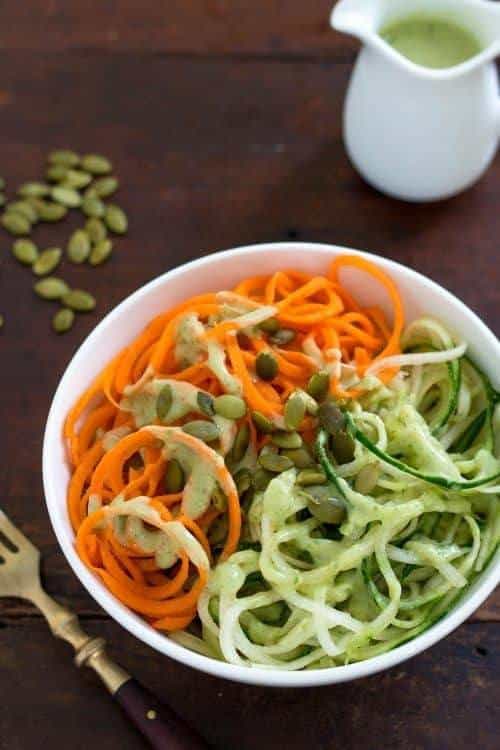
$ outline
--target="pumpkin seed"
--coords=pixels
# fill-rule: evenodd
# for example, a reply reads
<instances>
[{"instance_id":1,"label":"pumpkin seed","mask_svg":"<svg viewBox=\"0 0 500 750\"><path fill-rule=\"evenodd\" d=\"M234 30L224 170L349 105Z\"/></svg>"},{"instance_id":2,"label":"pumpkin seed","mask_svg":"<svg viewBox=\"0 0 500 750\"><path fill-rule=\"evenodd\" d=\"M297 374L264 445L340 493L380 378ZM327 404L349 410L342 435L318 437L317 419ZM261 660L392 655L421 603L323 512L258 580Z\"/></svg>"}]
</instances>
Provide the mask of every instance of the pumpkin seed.
<instances>
[{"instance_id":1,"label":"pumpkin seed","mask_svg":"<svg viewBox=\"0 0 500 750\"><path fill-rule=\"evenodd\" d=\"M274 477L273 473L263 468L259 468L254 472L253 477L253 485L257 491L264 491L267 487L270 482Z\"/></svg>"},{"instance_id":2,"label":"pumpkin seed","mask_svg":"<svg viewBox=\"0 0 500 750\"><path fill-rule=\"evenodd\" d=\"M234 477L234 481L238 491L239 496L243 495L252 485L252 474L248 468L242 468L236 473Z\"/></svg>"},{"instance_id":3,"label":"pumpkin seed","mask_svg":"<svg viewBox=\"0 0 500 750\"><path fill-rule=\"evenodd\" d=\"M64 180L70 168L61 164L55 164L50 166L49 166L46 172L46 177L49 181L54 182L60 182Z\"/></svg>"},{"instance_id":4,"label":"pumpkin seed","mask_svg":"<svg viewBox=\"0 0 500 750\"><path fill-rule=\"evenodd\" d=\"M344 430L340 430L332 436L331 445L331 451L338 464L343 464L348 463L354 459L355 453L355 442L351 435Z\"/></svg>"},{"instance_id":5,"label":"pumpkin seed","mask_svg":"<svg viewBox=\"0 0 500 750\"><path fill-rule=\"evenodd\" d=\"M47 196L50 192L50 187L44 183L34 181L22 184L18 190L18 194L23 197L42 197Z\"/></svg>"},{"instance_id":6,"label":"pumpkin seed","mask_svg":"<svg viewBox=\"0 0 500 750\"><path fill-rule=\"evenodd\" d=\"M280 452L277 446L269 442L264 445L261 450L259 454L259 456L263 456L271 454L276 455Z\"/></svg>"},{"instance_id":7,"label":"pumpkin seed","mask_svg":"<svg viewBox=\"0 0 500 750\"><path fill-rule=\"evenodd\" d=\"M276 317L271 317L261 322L258 326L259 329L265 332L275 334L280 328L280 324Z\"/></svg>"},{"instance_id":8,"label":"pumpkin seed","mask_svg":"<svg viewBox=\"0 0 500 750\"><path fill-rule=\"evenodd\" d=\"M92 180L92 175L85 171L79 170L69 169L64 177L63 186L72 188L81 189L88 186Z\"/></svg>"},{"instance_id":9,"label":"pumpkin seed","mask_svg":"<svg viewBox=\"0 0 500 750\"><path fill-rule=\"evenodd\" d=\"M303 470L299 472L296 479L296 483L301 486L318 485L325 484L327 480L325 475L317 469L312 469L308 468Z\"/></svg>"},{"instance_id":10,"label":"pumpkin seed","mask_svg":"<svg viewBox=\"0 0 500 750\"><path fill-rule=\"evenodd\" d=\"M250 440L250 430L248 424L245 422L238 431L235 437L231 451L231 458L238 464L244 457L248 448Z\"/></svg>"},{"instance_id":11,"label":"pumpkin seed","mask_svg":"<svg viewBox=\"0 0 500 750\"><path fill-rule=\"evenodd\" d=\"M215 415L214 400L211 395L203 391L198 391L197 396L197 403L199 408L201 412L207 416L211 417Z\"/></svg>"},{"instance_id":12,"label":"pumpkin seed","mask_svg":"<svg viewBox=\"0 0 500 750\"><path fill-rule=\"evenodd\" d=\"M334 435L345 428L345 418L342 412L339 408L333 401L327 401L322 403L318 411L318 415L321 426L332 435Z\"/></svg>"},{"instance_id":13,"label":"pumpkin seed","mask_svg":"<svg viewBox=\"0 0 500 750\"><path fill-rule=\"evenodd\" d=\"M65 297L69 291L69 287L62 279L55 277L47 277L35 283L33 288L36 294L42 298L48 300L56 300Z\"/></svg>"},{"instance_id":14,"label":"pumpkin seed","mask_svg":"<svg viewBox=\"0 0 500 750\"><path fill-rule=\"evenodd\" d=\"M90 253L91 247L90 239L84 230L78 229L70 237L67 247L67 255L70 261L76 264L80 264L86 261Z\"/></svg>"},{"instance_id":15,"label":"pumpkin seed","mask_svg":"<svg viewBox=\"0 0 500 750\"><path fill-rule=\"evenodd\" d=\"M299 469L311 468L315 463L312 457L306 448L303 447L295 449L286 449L281 451L282 455L284 455L291 459L295 466Z\"/></svg>"},{"instance_id":16,"label":"pumpkin seed","mask_svg":"<svg viewBox=\"0 0 500 750\"><path fill-rule=\"evenodd\" d=\"M284 419L286 428L290 430L296 430L300 425L305 416L306 409L304 400L300 394L301 393L294 392L288 399L284 408ZM294 447L292 446L283 446L286 447Z\"/></svg>"},{"instance_id":17,"label":"pumpkin seed","mask_svg":"<svg viewBox=\"0 0 500 750\"><path fill-rule=\"evenodd\" d=\"M101 175L108 174L112 169L112 164L106 157L96 154L87 154L82 157L81 161L81 165L84 170L94 174Z\"/></svg>"},{"instance_id":18,"label":"pumpkin seed","mask_svg":"<svg viewBox=\"0 0 500 750\"><path fill-rule=\"evenodd\" d=\"M95 266L99 265L103 263L110 257L112 250L113 245L110 239L105 239L97 243L96 243L90 254L89 261L90 265Z\"/></svg>"},{"instance_id":19,"label":"pumpkin seed","mask_svg":"<svg viewBox=\"0 0 500 750\"><path fill-rule=\"evenodd\" d=\"M329 488L321 486L312 486L308 488L308 508L314 517L322 523L339 524L346 518L346 507L345 503L342 499L331 496Z\"/></svg>"},{"instance_id":20,"label":"pumpkin seed","mask_svg":"<svg viewBox=\"0 0 500 750\"><path fill-rule=\"evenodd\" d=\"M258 462L263 468L274 473L280 473L292 468L294 464L290 459L283 455L271 453L261 453L258 460Z\"/></svg>"},{"instance_id":21,"label":"pumpkin seed","mask_svg":"<svg viewBox=\"0 0 500 750\"><path fill-rule=\"evenodd\" d=\"M79 164L80 160L79 155L75 152L71 150L65 149L58 149L60 150L55 150L49 153L48 160L50 164L55 165L61 165L67 167L74 167Z\"/></svg>"},{"instance_id":22,"label":"pumpkin seed","mask_svg":"<svg viewBox=\"0 0 500 750\"><path fill-rule=\"evenodd\" d=\"M296 334L294 330L290 329L281 328L275 333L269 336L269 341L273 344L277 346L283 346L290 343L294 339Z\"/></svg>"},{"instance_id":23,"label":"pumpkin seed","mask_svg":"<svg viewBox=\"0 0 500 750\"><path fill-rule=\"evenodd\" d=\"M32 266L32 269L35 275L40 276L44 276L52 272L58 265L62 256L62 252L60 248L55 247L53 248L49 248L40 253L37 259Z\"/></svg>"},{"instance_id":24,"label":"pumpkin seed","mask_svg":"<svg viewBox=\"0 0 500 750\"><path fill-rule=\"evenodd\" d=\"M274 424L264 415L259 411L252 411L252 418L254 423L259 431L264 434L269 434L274 432L275 428Z\"/></svg>"},{"instance_id":25,"label":"pumpkin seed","mask_svg":"<svg viewBox=\"0 0 500 750\"><path fill-rule=\"evenodd\" d=\"M278 371L278 363L274 355L269 352L260 352L256 359L255 366L257 375L263 380L270 381L274 379Z\"/></svg>"},{"instance_id":26,"label":"pumpkin seed","mask_svg":"<svg viewBox=\"0 0 500 750\"><path fill-rule=\"evenodd\" d=\"M36 210L34 206L27 200L12 202L7 204L6 209L7 212L14 211L12 212L18 213L25 217L31 224L35 223L38 219L38 215Z\"/></svg>"},{"instance_id":27,"label":"pumpkin seed","mask_svg":"<svg viewBox=\"0 0 500 750\"><path fill-rule=\"evenodd\" d=\"M72 327L75 317L75 315L73 311L67 308L62 308L56 312L52 319L52 326L54 330L58 333L63 333L68 331Z\"/></svg>"},{"instance_id":28,"label":"pumpkin seed","mask_svg":"<svg viewBox=\"0 0 500 750\"><path fill-rule=\"evenodd\" d=\"M85 229L92 243L96 244L106 239L107 234L107 230L104 224L100 219L96 218L89 218L85 224Z\"/></svg>"},{"instance_id":29,"label":"pumpkin seed","mask_svg":"<svg viewBox=\"0 0 500 750\"><path fill-rule=\"evenodd\" d=\"M96 305L96 300L91 294L83 290L77 289L72 289L65 294L62 300L64 305L77 312L87 312L93 310Z\"/></svg>"},{"instance_id":30,"label":"pumpkin seed","mask_svg":"<svg viewBox=\"0 0 500 750\"><path fill-rule=\"evenodd\" d=\"M31 230L31 222L23 215L13 211L8 211L2 215L1 220L2 225L11 235L17 236L29 234Z\"/></svg>"},{"instance_id":31,"label":"pumpkin seed","mask_svg":"<svg viewBox=\"0 0 500 750\"><path fill-rule=\"evenodd\" d=\"M97 197L90 196L86 196L83 200L81 207L83 213L89 217L100 218L104 216L105 212L105 207L102 201Z\"/></svg>"},{"instance_id":32,"label":"pumpkin seed","mask_svg":"<svg viewBox=\"0 0 500 750\"><path fill-rule=\"evenodd\" d=\"M63 205L69 208L74 208L79 207L82 203L82 198L78 191L72 187L66 187L59 185L51 189L51 197L55 202Z\"/></svg>"},{"instance_id":33,"label":"pumpkin seed","mask_svg":"<svg viewBox=\"0 0 500 750\"><path fill-rule=\"evenodd\" d=\"M213 504L216 509L221 511L225 511L227 507L227 497L218 484L217 484L212 494L212 500Z\"/></svg>"},{"instance_id":34,"label":"pumpkin seed","mask_svg":"<svg viewBox=\"0 0 500 750\"><path fill-rule=\"evenodd\" d=\"M66 216L68 210L67 207L61 204L43 201L36 201L31 205L34 205L37 211L39 220L47 222L55 222L60 220Z\"/></svg>"},{"instance_id":35,"label":"pumpkin seed","mask_svg":"<svg viewBox=\"0 0 500 750\"><path fill-rule=\"evenodd\" d=\"M156 405L156 409L159 419L164 420L167 416L172 404L173 398L172 388L167 382L161 389L157 397Z\"/></svg>"},{"instance_id":36,"label":"pumpkin seed","mask_svg":"<svg viewBox=\"0 0 500 750\"><path fill-rule=\"evenodd\" d=\"M114 204L110 204L106 207L104 219L109 230L116 234L123 234L127 231L128 225L128 220L126 215L120 207Z\"/></svg>"},{"instance_id":37,"label":"pumpkin seed","mask_svg":"<svg viewBox=\"0 0 500 750\"><path fill-rule=\"evenodd\" d=\"M281 448L288 449L299 449L302 445L302 439L298 432L289 432L279 431L273 433L271 439L272 443Z\"/></svg>"},{"instance_id":38,"label":"pumpkin seed","mask_svg":"<svg viewBox=\"0 0 500 750\"><path fill-rule=\"evenodd\" d=\"M229 394L224 394L214 399L215 412L221 416L232 420L236 420L245 416L247 409L245 401L240 397Z\"/></svg>"},{"instance_id":39,"label":"pumpkin seed","mask_svg":"<svg viewBox=\"0 0 500 750\"><path fill-rule=\"evenodd\" d=\"M312 375L309 380L306 389L308 394L317 401L322 401L326 396L328 394L330 382L330 376L328 372L322 371L321 372L317 372Z\"/></svg>"},{"instance_id":40,"label":"pumpkin seed","mask_svg":"<svg viewBox=\"0 0 500 750\"><path fill-rule=\"evenodd\" d=\"M361 469L356 477L354 485L355 490L360 493L365 495L371 493L377 483L380 473L380 469L378 463L369 463Z\"/></svg>"},{"instance_id":41,"label":"pumpkin seed","mask_svg":"<svg viewBox=\"0 0 500 750\"><path fill-rule=\"evenodd\" d=\"M94 182L92 187L95 192L95 195L100 198L106 198L112 195L117 189L119 184L117 178L113 176L109 176L105 177L101 177Z\"/></svg>"},{"instance_id":42,"label":"pumpkin seed","mask_svg":"<svg viewBox=\"0 0 500 750\"><path fill-rule=\"evenodd\" d=\"M86 189L84 192L84 198L97 198L99 197L92 183Z\"/></svg>"},{"instance_id":43,"label":"pumpkin seed","mask_svg":"<svg viewBox=\"0 0 500 750\"><path fill-rule=\"evenodd\" d=\"M20 262L26 265L31 265L38 259L38 249L34 242L28 239L20 239L15 241L12 247L12 252L15 258Z\"/></svg>"},{"instance_id":44,"label":"pumpkin seed","mask_svg":"<svg viewBox=\"0 0 500 750\"><path fill-rule=\"evenodd\" d=\"M217 425L212 422L201 420L193 420L183 425L181 430L205 442L211 442L219 438L220 433Z\"/></svg>"},{"instance_id":45,"label":"pumpkin seed","mask_svg":"<svg viewBox=\"0 0 500 750\"><path fill-rule=\"evenodd\" d=\"M167 493L171 494L180 492L183 489L185 482L184 472L181 465L177 459L171 459L168 463L165 473L165 477L164 480Z\"/></svg>"},{"instance_id":46,"label":"pumpkin seed","mask_svg":"<svg viewBox=\"0 0 500 750\"><path fill-rule=\"evenodd\" d=\"M299 388L297 391L303 399L306 411L306 413L313 416L317 416L319 409L319 405L315 399L310 396L307 392Z\"/></svg>"}]
</instances>

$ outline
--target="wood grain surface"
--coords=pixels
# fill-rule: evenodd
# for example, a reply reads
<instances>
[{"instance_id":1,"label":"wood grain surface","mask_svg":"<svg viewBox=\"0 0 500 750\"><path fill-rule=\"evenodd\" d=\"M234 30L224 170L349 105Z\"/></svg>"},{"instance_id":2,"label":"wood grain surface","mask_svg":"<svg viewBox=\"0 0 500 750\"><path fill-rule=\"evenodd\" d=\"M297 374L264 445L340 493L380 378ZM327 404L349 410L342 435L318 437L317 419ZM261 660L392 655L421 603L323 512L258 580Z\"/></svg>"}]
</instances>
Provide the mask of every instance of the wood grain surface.
<instances>
[{"instance_id":1,"label":"wood grain surface","mask_svg":"<svg viewBox=\"0 0 500 750\"><path fill-rule=\"evenodd\" d=\"M214 0L186 2L63 0L9 2L0 7L0 124L2 154L0 172L11 186L41 174L47 150L61 146L104 152L113 160L123 185L116 199L130 214L130 233L117 242L113 260L98 270L65 266L62 271L72 284L94 289L99 302L96 312L79 318L72 332L59 338L50 332L51 306L32 295L30 272L10 259L8 235L0 235L0 311L7 321L0 335L1 378L0 407L1 431L0 504L43 551L46 588L81 613L90 631L108 637L114 654L133 674L186 717L218 748L355 748L492 749L497 746L500 595L493 595L465 625L430 651L384 674L348 685L320 689L281 691L232 685L194 672L152 652L108 619L75 579L58 550L45 510L41 481L41 446L45 419L57 382L74 351L105 313L141 284L180 263L218 249L267 240L308 240L349 245L391 257L430 276L462 298L498 334L500 330L498 240L500 233L500 168L498 160L475 188L452 200L424 207L386 199L362 182L346 159L341 136L342 105L356 44L328 31L329 2ZM0 600L0 749L35 750L47 743L74 748L139 748L145 746L90 676L76 672L66 647L53 641L41 619L27 603ZM56 226L35 230L41 246L63 243L78 220L75 216Z\"/></svg>"}]
</instances>

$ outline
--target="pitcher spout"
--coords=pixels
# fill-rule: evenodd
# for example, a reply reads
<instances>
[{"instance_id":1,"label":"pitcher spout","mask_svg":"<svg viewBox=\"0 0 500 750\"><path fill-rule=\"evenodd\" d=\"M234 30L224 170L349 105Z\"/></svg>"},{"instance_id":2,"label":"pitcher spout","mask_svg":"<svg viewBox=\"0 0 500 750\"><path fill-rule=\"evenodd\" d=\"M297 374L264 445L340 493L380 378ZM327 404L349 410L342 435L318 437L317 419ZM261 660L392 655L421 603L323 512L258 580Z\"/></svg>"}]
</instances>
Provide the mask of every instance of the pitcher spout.
<instances>
[{"instance_id":1,"label":"pitcher spout","mask_svg":"<svg viewBox=\"0 0 500 750\"><path fill-rule=\"evenodd\" d=\"M367 3L362 0L339 0L334 7L331 13L330 20L330 24L335 30L352 35L364 41L375 32L376 26L376 3Z\"/></svg>"}]
</instances>

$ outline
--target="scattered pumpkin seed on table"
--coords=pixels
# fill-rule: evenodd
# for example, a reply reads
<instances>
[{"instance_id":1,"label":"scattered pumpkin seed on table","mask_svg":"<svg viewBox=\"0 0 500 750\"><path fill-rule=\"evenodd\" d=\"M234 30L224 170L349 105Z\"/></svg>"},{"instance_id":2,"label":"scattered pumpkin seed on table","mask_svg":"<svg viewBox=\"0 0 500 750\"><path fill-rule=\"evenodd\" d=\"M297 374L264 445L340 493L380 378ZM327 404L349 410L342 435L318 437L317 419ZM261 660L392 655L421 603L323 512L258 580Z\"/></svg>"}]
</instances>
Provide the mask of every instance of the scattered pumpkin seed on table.
<instances>
[{"instance_id":1,"label":"scattered pumpkin seed on table","mask_svg":"<svg viewBox=\"0 0 500 750\"><path fill-rule=\"evenodd\" d=\"M96 305L96 300L89 292L79 289L71 289L62 297L62 301L65 306L77 312L88 312L93 310Z\"/></svg>"},{"instance_id":2,"label":"scattered pumpkin seed on table","mask_svg":"<svg viewBox=\"0 0 500 750\"><path fill-rule=\"evenodd\" d=\"M11 234L15 236L20 236L29 234L31 230L31 222L23 215L13 211L8 211L2 215L1 220L2 226Z\"/></svg>"},{"instance_id":3,"label":"scattered pumpkin seed on table","mask_svg":"<svg viewBox=\"0 0 500 750\"><path fill-rule=\"evenodd\" d=\"M40 201L35 204L39 219L46 222L56 222L67 216L68 208L62 204L44 201Z\"/></svg>"},{"instance_id":4,"label":"scattered pumpkin seed on table","mask_svg":"<svg viewBox=\"0 0 500 750\"><path fill-rule=\"evenodd\" d=\"M86 216L96 218L100 218L104 216L105 212L105 206L103 202L97 197L87 196L83 198L81 206L82 211Z\"/></svg>"},{"instance_id":5,"label":"scattered pumpkin seed on table","mask_svg":"<svg viewBox=\"0 0 500 750\"><path fill-rule=\"evenodd\" d=\"M97 266L105 262L110 256L112 252L112 241L108 239L104 239L96 243L90 254L89 259L89 263L93 266Z\"/></svg>"},{"instance_id":6,"label":"scattered pumpkin seed on table","mask_svg":"<svg viewBox=\"0 0 500 750\"><path fill-rule=\"evenodd\" d=\"M105 157L98 154L87 154L82 157L81 164L82 169L96 175L102 175L110 173L112 170L112 163Z\"/></svg>"},{"instance_id":7,"label":"scattered pumpkin seed on table","mask_svg":"<svg viewBox=\"0 0 500 750\"><path fill-rule=\"evenodd\" d=\"M72 187L66 187L59 185L51 189L51 197L55 202L67 207L68 208L74 208L79 207L82 203L82 197L76 189Z\"/></svg>"},{"instance_id":8,"label":"scattered pumpkin seed on table","mask_svg":"<svg viewBox=\"0 0 500 750\"><path fill-rule=\"evenodd\" d=\"M69 293L69 287L62 279L55 277L46 277L36 282L33 288L36 294L43 299L50 300L57 300L62 298Z\"/></svg>"},{"instance_id":9,"label":"scattered pumpkin seed on table","mask_svg":"<svg viewBox=\"0 0 500 750\"><path fill-rule=\"evenodd\" d=\"M32 266L33 273L38 276L43 276L51 273L59 265L62 255L62 249L55 247L53 248L49 248L40 253L38 257Z\"/></svg>"},{"instance_id":10,"label":"scattered pumpkin seed on table","mask_svg":"<svg viewBox=\"0 0 500 750\"><path fill-rule=\"evenodd\" d=\"M112 195L117 189L119 184L117 178L113 176L107 176L96 179L92 185L92 189L97 197L102 198L106 198Z\"/></svg>"},{"instance_id":11,"label":"scattered pumpkin seed on table","mask_svg":"<svg viewBox=\"0 0 500 750\"><path fill-rule=\"evenodd\" d=\"M59 182L64 180L70 168L61 164L54 164L49 166L45 174L47 179L52 182Z\"/></svg>"},{"instance_id":12,"label":"scattered pumpkin seed on table","mask_svg":"<svg viewBox=\"0 0 500 750\"><path fill-rule=\"evenodd\" d=\"M67 255L70 261L76 264L80 264L86 261L89 256L91 249L91 243L87 233L81 229L77 229L70 237L67 248Z\"/></svg>"},{"instance_id":13,"label":"scattered pumpkin seed on table","mask_svg":"<svg viewBox=\"0 0 500 750\"><path fill-rule=\"evenodd\" d=\"M38 249L35 243L28 239L19 239L14 242L12 248L12 253L19 262L25 265L32 265L39 257Z\"/></svg>"},{"instance_id":14,"label":"scattered pumpkin seed on table","mask_svg":"<svg viewBox=\"0 0 500 750\"><path fill-rule=\"evenodd\" d=\"M79 170L69 169L66 173L62 181L63 186L72 188L81 189L89 185L92 180L92 175L87 172Z\"/></svg>"},{"instance_id":15,"label":"scattered pumpkin seed on table","mask_svg":"<svg viewBox=\"0 0 500 750\"><path fill-rule=\"evenodd\" d=\"M67 149L59 149L53 151L49 153L48 160L50 164L57 165L61 165L67 167L74 167L78 165L80 161L79 155L75 152L71 150Z\"/></svg>"},{"instance_id":16,"label":"scattered pumpkin seed on table","mask_svg":"<svg viewBox=\"0 0 500 750\"><path fill-rule=\"evenodd\" d=\"M116 234L123 234L127 231L128 225L128 220L123 210L118 206L114 204L110 204L105 208L104 220L109 230Z\"/></svg>"},{"instance_id":17,"label":"scattered pumpkin seed on table","mask_svg":"<svg viewBox=\"0 0 500 750\"><path fill-rule=\"evenodd\" d=\"M84 227L92 243L96 244L107 238L107 229L104 223L98 218L90 217L86 222Z\"/></svg>"},{"instance_id":18,"label":"scattered pumpkin seed on table","mask_svg":"<svg viewBox=\"0 0 500 750\"><path fill-rule=\"evenodd\" d=\"M74 312L68 308L62 308L53 315L52 321L52 326L54 330L58 333L63 333L68 331L72 327L75 317Z\"/></svg>"},{"instance_id":19,"label":"scattered pumpkin seed on table","mask_svg":"<svg viewBox=\"0 0 500 750\"><path fill-rule=\"evenodd\" d=\"M50 193L50 188L47 184L40 182L34 181L30 181L22 184L17 191L19 196L26 197L44 197Z\"/></svg>"},{"instance_id":20,"label":"scattered pumpkin seed on table","mask_svg":"<svg viewBox=\"0 0 500 750\"><path fill-rule=\"evenodd\" d=\"M17 201L11 202L6 205L6 211L18 213L25 217L31 224L35 223L38 219L38 214L35 207L27 200Z\"/></svg>"}]
</instances>

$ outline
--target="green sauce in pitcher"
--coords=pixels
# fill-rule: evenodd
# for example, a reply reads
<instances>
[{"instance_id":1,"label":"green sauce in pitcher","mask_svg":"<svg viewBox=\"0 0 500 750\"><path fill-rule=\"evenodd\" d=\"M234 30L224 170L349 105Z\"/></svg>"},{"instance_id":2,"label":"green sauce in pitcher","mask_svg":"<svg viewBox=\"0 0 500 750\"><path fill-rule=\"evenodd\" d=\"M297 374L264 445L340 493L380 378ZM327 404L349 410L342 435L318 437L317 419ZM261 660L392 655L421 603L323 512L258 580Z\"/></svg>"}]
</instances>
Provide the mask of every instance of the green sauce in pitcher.
<instances>
[{"instance_id":1,"label":"green sauce in pitcher","mask_svg":"<svg viewBox=\"0 0 500 750\"><path fill-rule=\"evenodd\" d=\"M429 68L448 68L459 64L475 56L481 49L481 45L478 39L468 30L453 22L443 18L427 16L416 15L390 22L379 31L380 36L384 40L401 54L416 64Z\"/></svg>"}]
</instances>

